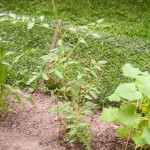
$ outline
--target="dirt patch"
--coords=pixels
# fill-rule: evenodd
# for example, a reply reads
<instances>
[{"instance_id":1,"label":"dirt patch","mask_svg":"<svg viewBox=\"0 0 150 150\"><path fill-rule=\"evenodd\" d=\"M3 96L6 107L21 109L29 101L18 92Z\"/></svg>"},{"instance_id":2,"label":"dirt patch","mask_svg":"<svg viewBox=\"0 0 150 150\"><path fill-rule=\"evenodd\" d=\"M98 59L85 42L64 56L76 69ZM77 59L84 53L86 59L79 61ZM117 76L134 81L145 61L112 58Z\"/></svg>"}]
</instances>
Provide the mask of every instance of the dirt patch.
<instances>
[{"instance_id":1,"label":"dirt patch","mask_svg":"<svg viewBox=\"0 0 150 150\"><path fill-rule=\"evenodd\" d=\"M59 130L58 126L57 119L53 117L52 113L46 111L47 107L52 105L52 100L48 95L37 93L35 93L32 95L34 99L37 106L37 109L32 106L31 104L27 103L27 108L26 110L16 104L13 104L13 108L15 109L17 113L15 114L9 114L6 120L4 121L0 120L0 150L66 150L68 149L73 150L73 146L70 144L69 146L65 144L61 144L61 142L59 136ZM91 149L94 150L124 150L125 145L125 141L120 140L115 134L115 129L118 127L112 124L104 123L97 121L98 114L94 114L94 121L92 122L92 126L91 131L93 135L93 137L91 141ZM134 150L134 146L132 142L128 145L128 150ZM84 148L80 145L75 149L84 150Z\"/></svg>"}]
</instances>

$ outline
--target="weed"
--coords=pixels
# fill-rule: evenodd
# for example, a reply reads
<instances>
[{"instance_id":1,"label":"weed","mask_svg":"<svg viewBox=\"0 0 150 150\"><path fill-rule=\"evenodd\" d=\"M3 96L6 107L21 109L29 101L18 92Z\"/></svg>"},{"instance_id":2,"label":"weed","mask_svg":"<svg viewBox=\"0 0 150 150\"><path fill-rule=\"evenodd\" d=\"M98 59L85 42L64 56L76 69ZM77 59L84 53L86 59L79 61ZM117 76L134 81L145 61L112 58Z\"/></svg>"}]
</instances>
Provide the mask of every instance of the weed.
<instances>
[{"instance_id":1,"label":"weed","mask_svg":"<svg viewBox=\"0 0 150 150\"><path fill-rule=\"evenodd\" d=\"M10 103L11 103L7 98L9 95L15 99L14 102L18 102L20 105L25 106L25 105L21 99L19 95L21 94L22 95L26 98L32 103L34 103L31 97L28 96L24 94L18 89L17 89L13 86L8 85L10 84L6 84L7 77L8 73L12 70L13 65L17 63L18 61L24 54L22 54L16 57L11 64L8 63L4 61L6 56L13 54L13 52L8 52L4 54L2 43L0 40L0 115L5 118L7 114L8 111L12 111L12 110L8 108Z\"/></svg>"},{"instance_id":2,"label":"weed","mask_svg":"<svg viewBox=\"0 0 150 150\"><path fill-rule=\"evenodd\" d=\"M91 102L86 102L82 105L75 102L68 102L62 103L64 102L58 102L58 103L50 108L51 112L52 111L57 118L58 116L60 130L61 132L65 132L66 137L69 138L69 142L76 143L74 142L79 142L83 143L86 147L87 150L91 149L90 148L90 144L91 134L89 130L90 130L91 122L85 120L87 116L93 117L93 112L90 110L95 107L95 106L96 105Z\"/></svg>"}]
</instances>

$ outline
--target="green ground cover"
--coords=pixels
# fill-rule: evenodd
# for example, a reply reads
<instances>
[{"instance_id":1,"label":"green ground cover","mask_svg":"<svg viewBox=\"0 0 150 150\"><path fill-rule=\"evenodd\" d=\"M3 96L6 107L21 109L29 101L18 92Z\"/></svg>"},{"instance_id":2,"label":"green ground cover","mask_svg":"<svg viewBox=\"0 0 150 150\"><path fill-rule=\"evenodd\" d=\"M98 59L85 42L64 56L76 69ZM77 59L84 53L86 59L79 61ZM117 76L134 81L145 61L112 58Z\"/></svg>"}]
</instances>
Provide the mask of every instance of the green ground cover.
<instances>
[{"instance_id":1,"label":"green ground cover","mask_svg":"<svg viewBox=\"0 0 150 150\"><path fill-rule=\"evenodd\" d=\"M97 38L87 38L85 39L88 45L80 45L74 50L74 55L91 58L98 60L106 60L108 63L104 66L105 76L102 81L100 86L101 88L100 100L105 100L107 96L111 94L120 82L124 82L126 80L122 76L120 68L126 63L130 63L142 70L150 71L150 23L150 4L148 0L143 2L132 0L118 0L110 1L100 0L102 1L94 0L82 0L78 1L74 0L70 1L66 0L57 0L56 3L59 18L64 21L62 31L64 33L68 26L74 26L75 28L87 26L93 22L95 22L99 19L104 18L101 26L97 27L95 32L99 35ZM18 22L14 24L11 20L0 21L0 37L2 37L6 51L15 51L15 56L27 50L31 50L31 53L23 57L10 73L8 80L9 83L19 82L19 86L26 87L26 82L33 72L38 72L41 68L42 61L41 63L40 57L48 53L50 46L54 30L54 23L51 22L55 20L51 2L47 0L43 1L37 0L24 0L20 1L14 0L1 0L1 12L8 12L8 11L20 16L28 16L36 18L43 15L45 18L45 22L49 24L53 29L43 27L36 24L32 29L28 30L26 22ZM64 38L66 43L76 44L77 40L76 35L68 32ZM37 88L37 81L30 86ZM11 56L7 61L11 61Z\"/></svg>"}]
</instances>

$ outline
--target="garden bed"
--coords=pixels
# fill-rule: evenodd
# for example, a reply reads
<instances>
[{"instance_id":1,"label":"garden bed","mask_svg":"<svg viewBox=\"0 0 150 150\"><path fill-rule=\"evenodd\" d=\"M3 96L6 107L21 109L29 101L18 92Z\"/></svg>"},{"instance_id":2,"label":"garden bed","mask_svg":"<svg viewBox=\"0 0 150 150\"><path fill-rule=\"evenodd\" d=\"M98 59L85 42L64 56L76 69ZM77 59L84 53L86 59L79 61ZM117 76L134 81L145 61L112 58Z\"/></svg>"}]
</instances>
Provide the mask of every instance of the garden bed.
<instances>
[{"instance_id":1,"label":"garden bed","mask_svg":"<svg viewBox=\"0 0 150 150\"><path fill-rule=\"evenodd\" d=\"M74 150L73 145L66 142L63 143L61 137L59 136L58 119L53 117L52 113L48 112L47 111L47 107L53 105L53 100L47 95L39 93L35 93L31 96L34 98L37 108L34 108L31 104L27 103L27 109L25 110L20 106L16 104L12 104L13 106L12 107L16 110L16 114L14 113L11 114L9 113L5 121L1 120L0 121L0 150L68 150ZM91 149L96 150L124 150L126 142L125 140L122 140L118 138L115 134L115 129L118 127L115 125L101 122L97 121L98 116L99 114L98 113L94 115L94 119L92 123L92 129L91 127L92 136L91 145ZM134 150L135 147L131 140L128 146L127 150ZM81 145L77 144L75 149L82 150L85 148Z\"/></svg>"}]
</instances>

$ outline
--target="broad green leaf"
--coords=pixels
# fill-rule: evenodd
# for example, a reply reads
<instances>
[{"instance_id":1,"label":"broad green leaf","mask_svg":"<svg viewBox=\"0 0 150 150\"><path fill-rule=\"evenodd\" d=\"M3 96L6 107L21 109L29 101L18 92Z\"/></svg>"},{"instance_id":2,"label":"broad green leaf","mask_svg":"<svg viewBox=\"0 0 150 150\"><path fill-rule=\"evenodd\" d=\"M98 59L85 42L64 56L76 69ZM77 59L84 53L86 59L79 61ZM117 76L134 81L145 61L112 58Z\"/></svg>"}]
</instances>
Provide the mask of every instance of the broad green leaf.
<instances>
[{"instance_id":1,"label":"broad green leaf","mask_svg":"<svg viewBox=\"0 0 150 150\"><path fill-rule=\"evenodd\" d=\"M121 99L119 95L115 93L113 94L108 97L109 101L114 101L119 102Z\"/></svg>"},{"instance_id":2,"label":"broad green leaf","mask_svg":"<svg viewBox=\"0 0 150 150\"><path fill-rule=\"evenodd\" d=\"M150 128L146 127L145 127L143 131L142 138L147 142L145 143L150 144Z\"/></svg>"},{"instance_id":3,"label":"broad green leaf","mask_svg":"<svg viewBox=\"0 0 150 150\"><path fill-rule=\"evenodd\" d=\"M138 76L136 79L136 84L140 92L141 92L146 96L149 98L150 98L150 75L148 76L149 75L145 76Z\"/></svg>"},{"instance_id":4,"label":"broad green leaf","mask_svg":"<svg viewBox=\"0 0 150 150\"><path fill-rule=\"evenodd\" d=\"M131 64L127 64L122 67L122 68L124 76L128 77L135 78L142 75L142 76L146 76L149 75L148 72L143 72L138 69L139 68L134 68Z\"/></svg>"},{"instance_id":5,"label":"broad green leaf","mask_svg":"<svg viewBox=\"0 0 150 150\"><path fill-rule=\"evenodd\" d=\"M118 123L122 123L120 124L127 125L129 128L130 126L133 127L137 126L141 119L140 115L137 113L136 112L137 109L135 105L129 103L127 104L122 105L118 111L117 115L118 117L119 118L115 121Z\"/></svg>"},{"instance_id":6,"label":"broad green leaf","mask_svg":"<svg viewBox=\"0 0 150 150\"><path fill-rule=\"evenodd\" d=\"M29 22L27 28L28 29L32 29L33 28L35 23L33 22Z\"/></svg>"},{"instance_id":7,"label":"broad green leaf","mask_svg":"<svg viewBox=\"0 0 150 150\"><path fill-rule=\"evenodd\" d=\"M141 133L136 131L135 133L134 131L132 138L134 142L135 143L137 148L140 147L144 146L146 143L146 141L142 138L142 134Z\"/></svg>"},{"instance_id":8,"label":"broad green leaf","mask_svg":"<svg viewBox=\"0 0 150 150\"><path fill-rule=\"evenodd\" d=\"M115 94L117 94L122 98L126 99L130 101L137 100L142 98L142 93L138 91L137 90L135 83L123 83L125 84L120 84L115 91Z\"/></svg>"},{"instance_id":9,"label":"broad green leaf","mask_svg":"<svg viewBox=\"0 0 150 150\"><path fill-rule=\"evenodd\" d=\"M99 119L102 121L111 122L115 121L117 119L117 115L116 115L118 112L118 108L104 108L101 115Z\"/></svg>"},{"instance_id":10,"label":"broad green leaf","mask_svg":"<svg viewBox=\"0 0 150 150\"><path fill-rule=\"evenodd\" d=\"M130 132L130 128L123 127L119 127L116 132L116 133L119 137L124 138L128 137L128 136Z\"/></svg>"},{"instance_id":11,"label":"broad green leaf","mask_svg":"<svg viewBox=\"0 0 150 150\"><path fill-rule=\"evenodd\" d=\"M56 70L54 72L57 77L61 79L63 79L63 75L60 71Z\"/></svg>"},{"instance_id":12,"label":"broad green leaf","mask_svg":"<svg viewBox=\"0 0 150 150\"><path fill-rule=\"evenodd\" d=\"M131 64L126 64L122 67L123 73L124 76L134 78L138 75L142 73L138 68L134 68Z\"/></svg>"}]
</instances>

